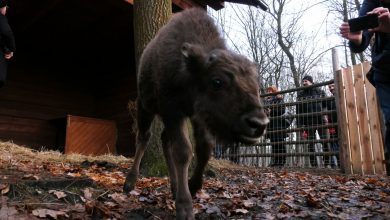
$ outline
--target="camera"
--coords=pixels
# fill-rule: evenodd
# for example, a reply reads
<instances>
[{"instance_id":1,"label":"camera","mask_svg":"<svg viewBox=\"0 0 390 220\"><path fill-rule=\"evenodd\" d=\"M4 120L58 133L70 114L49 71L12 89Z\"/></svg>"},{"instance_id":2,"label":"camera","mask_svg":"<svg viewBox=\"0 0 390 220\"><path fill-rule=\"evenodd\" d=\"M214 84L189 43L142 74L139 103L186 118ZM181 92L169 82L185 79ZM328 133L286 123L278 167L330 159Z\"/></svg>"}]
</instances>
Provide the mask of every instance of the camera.
<instances>
[{"instance_id":1,"label":"camera","mask_svg":"<svg viewBox=\"0 0 390 220\"><path fill-rule=\"evenodd\" d=\"M377 27L379 26L378 15L374 14L370 14L356 18L348 20L348 21L350 28L350 32L357 32L363 30L365 30Z\"/></svg>"}]
</instances>

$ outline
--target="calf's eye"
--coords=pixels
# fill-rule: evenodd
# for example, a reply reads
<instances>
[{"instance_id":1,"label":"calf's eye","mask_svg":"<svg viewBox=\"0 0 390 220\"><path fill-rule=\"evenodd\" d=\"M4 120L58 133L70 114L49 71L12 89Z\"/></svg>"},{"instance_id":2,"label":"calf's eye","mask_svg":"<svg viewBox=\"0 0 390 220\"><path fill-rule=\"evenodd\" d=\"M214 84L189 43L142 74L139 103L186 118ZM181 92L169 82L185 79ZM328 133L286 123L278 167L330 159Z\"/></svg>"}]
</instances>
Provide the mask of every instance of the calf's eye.
<instances>
[{"instance_id":1,"label":"calf's eye","mask_svg":"<svg viewBox=\"0 0 390 220\"><path fill-rule=\"evenodd\" d=\"M224 83L223 82L220 78L213 78L212 81L212 86L214 90L218 90L218 89L222 88Z\"/></svg>"}]
</instances>

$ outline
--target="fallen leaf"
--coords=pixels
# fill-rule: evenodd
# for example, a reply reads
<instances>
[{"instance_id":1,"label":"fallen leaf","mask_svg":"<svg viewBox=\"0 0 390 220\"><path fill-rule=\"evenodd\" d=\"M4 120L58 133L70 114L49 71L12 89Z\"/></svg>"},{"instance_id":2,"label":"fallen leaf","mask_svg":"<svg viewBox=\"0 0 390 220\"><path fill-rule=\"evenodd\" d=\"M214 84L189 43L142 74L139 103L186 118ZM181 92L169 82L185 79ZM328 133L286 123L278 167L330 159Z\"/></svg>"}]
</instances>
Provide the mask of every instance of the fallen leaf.
<instances>
[{"instance_id":1,"label":"fallen leaf","mask_svg":"<svg viewBox=\"0 0 390 220\"><path fill-rule=\"evenodd\" d=\"M110 208L113 208L117 206L117 204L114 204L116 203L109 201L104 202L105 205Z\"/></svg>"},{"instance_id":2,"label":"fallen leaf","mask_svg":"<svg viewBox=\"0 0 390 220\"><path fill-rule=\"evenodd\" d=\"M18 214L18 212L15 208L15 207L2 206L0 210L0 219L16 219L12 217L17 214Z\"/></svg>"},{"instance_id":3,"label":"fallen leaf","mask_svg":"<svg viewBox=\"0 0 390 220\"><path fill-rule=\"evenodd\" d=\"M119 204L122 204L128 201L128 197L124 194L120 193L112 193L114 194L110 194L107 196L113 199L113 200Z\"/></svg>"},{"instance_id":4,"label":"fallen leaf","mask_svg":"<svg viewBox=\"0 0 390 220\"><path fill-rule=\"evenodd\" d=\"M77 172L78 173L72 173L68 172L70 173L65 174L72 177L81 177L82 176L81 173Z\"/></svg>"},{"instance_id":5,"label":"fallen leaf","mask_svg":"<svg viewBox=\"0 0 390 220\"><path fill-rule=\"evenodd\" d=\"M57 199L59 199L63 198L67 196L66 193L65 193L61 191L53 190L49 190L48 192L52 194L56 195Z\"/></svg>"},{"instance_id":6,"label":"fallen leaf","mask_svg":"<svg viewBox=\"0 0 390 220\"><path fill-rule=\"evenodd\" d=\"M81 204L78 203L73 206L75 207L72 207L72 211L78 212L83 213L81 212L85 212L85 206Z\"/></svg>"},{"instance_id":7,"label":"fallen leaf","mask_svg":"<svg viewBox=\"0 0 390 220\"><path fill-rule=\"evenodd\" d=\"M230 193L226 191L224 191L222 197L223 198L231 199L232 197Z\"/></svg>"},{"instance_id":8,"label":"fallen leaf","mask_svg":"<svg viewBox=\"0 0 390 220\"><path fill-rule=\"evenodd\" d=\"M255 206L256 202L255 202L252 200L244 200L243 203L244 206L248 208L250 208L254 206Z\"/></svg>"},{"instance_id":9,"label":"fallen leaf","mask_svg":"<svg viewBox=\"0 0 390 220\"><path fill-rule=\"evenodd\" d=\"M234 210L235 213L240 214L245 214L249 212L248 210L244 209L238 209Z\"/></svg>"},{"instance_id":10,"label":"fallen leaf","mask_svg":"<svg viewBox=\"0 0 390 220\"><path fill-rule=\"evenodd\" d=\"M319 200L314 198L315 197L310 194L309 194L306 196L307 204L310 207L320 208L321 206Z\"/></svg>"},{"instance_id":11,"label":"fallen leaf","mask_svg":"<svg viewBox=\"0 0 390 220\"><path fill-rule=\"evenodd\" d=\"M32 211L32 213L33 215L39 217L39 218L43 218L50 217L56 219L59 217L63 217L61 216L68 218L69 216L63 211L59 211L47 209L36 209Z\"/></svg>"},{"instance_id":12,"label":"fallen leaf","mask_svg":"<svg viewBox=\"0 0 390 220\"><path fill-rule=\"evenodd\" d=\"M32 174L27 174L23 176L22 179L33 180L37 180L41 179L37 176Z\"/></svg>"},{"instance_id":13,"label":"fallen leaf","mask_svg":"<svg viewBox=\"0 0 390 220\"><path fill-rule=\"evenodd\" d=\"M83 190L84 196L84 198L87 200L92 200L92 197L93 195L90 189L91 188L86 188Z\"/></svg>"},{"instance_id":14,"label":"fallen leaf","mask_svg":"<svg viewBox=\"0 0 390 220\"><path fill-rule=\"evenodd\" d=\"M201 199L210 199L210 195L203 190L200 191L196 193L196 198Z\"/></svg>"},{"instance_id":15,"label":"fallen leaf","mask_svg":"<svg viewBox=\"0 0 390 220\"><path fill-rule=\"evenodd\" d=\"M208 208L207 206L206 213L208 214L217 213L221 213L220 209L216 206L209 206Z\"/></svg>"},{"instance_id":16,"label":"fallen leaf","mask_svg":"<svg viewBox=\"0 0 390 220\"><path fill-rule=\"evenodd\" d=\"M136 196L140 195L140 192L136 190L132 190L132 192L131 190L129 194L131 195L135 195Z\"/></svg>"},{"instance_id":17,"label":"fallen leaf","mask_svg":"<svg viewBox=\"0 0 390 220\"><path fill-rule=\"evenodd\" d=\"M10 189L10 185L8 184L0 184L0 187L1 195L4 195L8 193Z\"/></svg>"}]
</instances>

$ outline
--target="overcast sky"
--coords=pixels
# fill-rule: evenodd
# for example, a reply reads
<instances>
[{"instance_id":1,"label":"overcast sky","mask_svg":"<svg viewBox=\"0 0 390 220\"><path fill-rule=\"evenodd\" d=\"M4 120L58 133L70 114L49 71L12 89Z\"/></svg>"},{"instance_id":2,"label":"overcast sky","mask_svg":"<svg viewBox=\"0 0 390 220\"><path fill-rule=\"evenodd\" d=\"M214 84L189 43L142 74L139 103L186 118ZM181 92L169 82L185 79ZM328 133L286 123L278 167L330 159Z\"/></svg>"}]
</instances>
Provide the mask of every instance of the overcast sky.
<instances>
[{"instance_id":1,"label":"overcast sky","mask_svg":"<svg viewBox=\"0 0 390 220\"><path fill-rule=\"evenodd\" d=\"M310 8L304 15L301 21L301 25L302 27L308 35L315 34L317 35L316 41L318 41L317 45L321 50L325 50L333 47L337 45L341 45L343 41L341 37L339 36L338 31L339 22L333 15L329 15L328 10L326 6L322 4L318 4ZM297 1L291 1L292 5L287 5L286 8L289 11L297 11L301 6L305 7L308 5L313 5L321 0L301 0ZM329 51L324 55L325 65L321 66L319 71L326 73L332 73L332 67L331 52ZM232 11L232 6L237 7L248 7L248 6L237 4L225 3L225 7L224 10L232 17L236 16ZM235 27L231 28L231 32L229 37L235 39L235 41L240 41L240 34L235 32ZM339 54L342 52L340 47L339 50ZM307 4L305 5L298 5L300 4Z\"/></svg>"}]
</instances>

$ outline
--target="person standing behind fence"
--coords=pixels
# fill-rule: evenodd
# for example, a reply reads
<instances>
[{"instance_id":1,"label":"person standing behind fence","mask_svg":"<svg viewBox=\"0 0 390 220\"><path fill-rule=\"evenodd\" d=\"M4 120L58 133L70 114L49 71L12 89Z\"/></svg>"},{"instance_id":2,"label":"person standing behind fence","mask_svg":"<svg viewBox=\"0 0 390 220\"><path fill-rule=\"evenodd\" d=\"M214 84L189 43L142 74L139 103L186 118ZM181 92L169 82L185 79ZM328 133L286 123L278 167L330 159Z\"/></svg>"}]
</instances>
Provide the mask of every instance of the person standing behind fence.
<instances>
[{"instance_id":1,"label":"person standing behind fence","mask_svg":"<svg viewBox=\"0 0 390 220\"><path fill-rule=\"evenodd\" d=\"M265 97L264 104L267 105L271 105L278 104L278 106L272 106L268 108L265 106L266 115L270 117L270 122L267 127L266 138L269 138L271 143L271 150L272 154L279 153L286 153L286 149L283 143L285 137L285 133L273 132L282 130L288 128L289 124L287 126L286 120L282 118L274 118L279 117L285 114L286 110L284 103L283 96L280 94L277 95L272 95ZM277 156L273 155L269 166L276 167L281 167L285 165L286 160L286 156ZM279 91L276 86L271 86L266 89L266 93L274 93Z\"/></svg>"},{"instance_id":2,"label":"person standing behind fence","mask_svg":"<svg viewBox=\"0 0 390 220\"><path fill-rule=\"evenodd\" d=\"M320 138L326 138L326 132L324 128L316 128L316 126L320 126L327 123L326 117L318 113L322 111L323 108L326 108L326 102L316 101L316 99L321 98L326 96L325 92L318 87L310 87L302 90L298 92L297 96L297 100L303 102L296 105L297 109L296 110L298 115L297 120L297 128L305 128L303 134L307 135L307 140L316 140L316 132L317 130ZM302 85L305 87L313 85L313 79L311 75L307 75L302 78ZM310 155L310 162L312 166L317 166L317 161L315 155ZM314 143L308 143L308 151L311 153L315 153L315 147ZM325 160L325 166L330 165L330 157L326 155ZM323 151L329 151L329 144L323 144ZM299 115L304 114L306 115Z\"/></svg>"},{"instance_id":3,"label":"person standing behind fence","mask_svg":"<svg viewBox=\"0 0 390 220\"><path fill-rule=\"evenodd\" d=\"M6 17L7 7L7 1L5 0L0 0L0 47L1 45L0 52L0 89L5 83L5 82L7 74L7 60L11 59L15 50L15 41L13 33L8 23L8 21Z\"/></svg>"},{"instance_id":4,"label":"person standing behind fence","mask_svg":"<svg viewBox=\"0 0 390 220\"><path fill-rule=\"evenodd\" d=\"M327 110L330 111L334 111L329 115L328 116L328 123L333 123L337 124L337 118L336 103L335 99L331 99L333 100L329 100L326 102ZM331 139L337 139L338 137L338 129L336 125L335 127L333 127L329 128L329 134ZM337 152L339 152L339 146L338 141L336 141L331 143L332 151ZM331 165L332 167L336 167L339 162L339 157L338 153L335 157L331 157L335 159L333 160L331 160ZM334 85L333 83L328 85L328 88L332 95L333 96L335 96L336 91L335 88L335 83Z\"/></svg>"},{"instance_id":5,"label":"person standing behind fence","mask_svg":"<svg viewBox=\"0 0 390 220\"><path fill-rule=\"evenodd\" d=\"M381 109L385 119L386 130L385 137L385 156L387 163L386 165L387 175L390 176L390 100L390 25L390 16L389 12L390 4L390 0L364 0L359 11L359 17L369 14L378 14L379 27L371 30L366 30L355 32L350 32L350 28L347 22L343 23L340 28L340 32L341 36L349 41L349 46L352 52L358 53L362 52L370 45L371 39L375 34L373 47L371 53L372 63L372 67L370 71L369 78L370 82L375 86L378 99L379 99Z\"/></svg>"}]
</instances>

